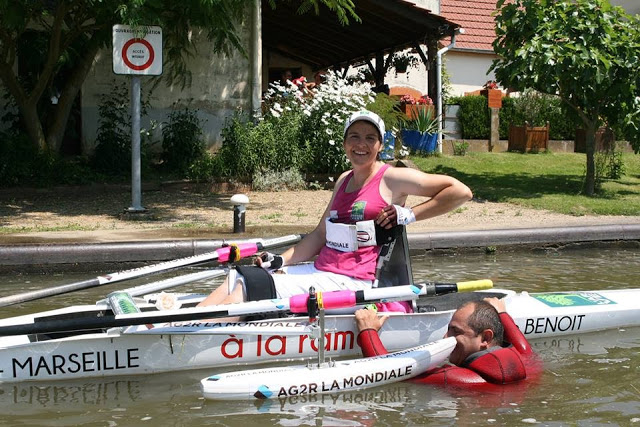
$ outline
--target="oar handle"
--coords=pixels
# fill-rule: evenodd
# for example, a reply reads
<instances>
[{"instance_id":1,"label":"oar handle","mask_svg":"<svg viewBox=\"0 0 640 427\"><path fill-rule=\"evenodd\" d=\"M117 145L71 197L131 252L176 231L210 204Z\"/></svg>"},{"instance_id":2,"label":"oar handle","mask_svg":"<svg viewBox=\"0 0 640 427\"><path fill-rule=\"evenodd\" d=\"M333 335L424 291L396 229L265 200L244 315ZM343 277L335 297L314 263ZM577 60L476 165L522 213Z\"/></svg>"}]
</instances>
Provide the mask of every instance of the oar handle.
<instances>
[{"instance_id":1,"label":"oar handle","mask_svg":"<svg viewBox=\"0 0 640 427\"><path fill-rule=\"evenodd\" d=\"M469 292L481 290L489 289L493 287L493 282L488 279L483 279L479 280L460 282L457 283L457 292Z\"/></svg>"}]
</instances>

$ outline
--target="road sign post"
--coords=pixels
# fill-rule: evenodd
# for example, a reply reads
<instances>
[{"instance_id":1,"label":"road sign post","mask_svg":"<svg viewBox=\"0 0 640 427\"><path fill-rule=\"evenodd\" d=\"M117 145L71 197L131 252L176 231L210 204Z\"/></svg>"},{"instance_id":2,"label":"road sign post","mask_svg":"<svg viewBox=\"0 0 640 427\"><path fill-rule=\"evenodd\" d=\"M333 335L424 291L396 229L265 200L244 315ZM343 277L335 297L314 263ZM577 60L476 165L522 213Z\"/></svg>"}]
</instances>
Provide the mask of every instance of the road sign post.
<instances>
[{"instance_id":1,"label":"road sign post","mask_svg":"<svg viewBox=\"0 0 640 427\"><path fill-rule=\"evenodd\" d=\"M141 86L140 75L148 75L152 76L162 74L162 28L155 26L135 28L124 25L113 25L113 70L115 74L131 75L132 149L131 165L132 177L132 204L125 211L129 213L147 212L142 205L141 185L140 124L140 117L141 105L140 98Z\"/></svg>"}]
</instances>

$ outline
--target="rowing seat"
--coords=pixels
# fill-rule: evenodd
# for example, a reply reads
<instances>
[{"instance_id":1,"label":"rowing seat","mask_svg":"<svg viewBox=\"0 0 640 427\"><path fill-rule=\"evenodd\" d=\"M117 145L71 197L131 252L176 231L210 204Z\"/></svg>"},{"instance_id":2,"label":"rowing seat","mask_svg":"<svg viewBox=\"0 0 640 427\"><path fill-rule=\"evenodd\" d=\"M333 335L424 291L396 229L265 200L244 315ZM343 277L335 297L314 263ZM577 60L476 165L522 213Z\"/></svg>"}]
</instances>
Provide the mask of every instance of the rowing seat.
<instances>
[{"instance_id":1,"label":"rowing seat","mask_svg":"<svg viewBox=\"0 0 640 427\"><path fill-rule=\"evenodd\" d=\"M383 245L379 255L376 270L376 282L374 286L380 287L410 285L414 285L407 235L405 226L402 226L402 232L393 242ZM464 303L470 301L478 301L488 297L496 297L501 298L506 295L502 292L484 292L475 292L455 293L443 295L433 298L425 298L411 301L414 312L428 312L454 310Z\"/></svg>"},{"instance_id":2,"label":"rowing seat","mask_svg":"<svg viewBox=\"0 0 640 427\"><path fill-rule=\"evenodd\" d=\"M402 230L399 236L393 241L382 246L378 258L376 270L376 281L373 287L403 286L401 285L413 285L414 283L409 252L409 248L405 226L401 226Z\"/></svg>"}]
</instances>

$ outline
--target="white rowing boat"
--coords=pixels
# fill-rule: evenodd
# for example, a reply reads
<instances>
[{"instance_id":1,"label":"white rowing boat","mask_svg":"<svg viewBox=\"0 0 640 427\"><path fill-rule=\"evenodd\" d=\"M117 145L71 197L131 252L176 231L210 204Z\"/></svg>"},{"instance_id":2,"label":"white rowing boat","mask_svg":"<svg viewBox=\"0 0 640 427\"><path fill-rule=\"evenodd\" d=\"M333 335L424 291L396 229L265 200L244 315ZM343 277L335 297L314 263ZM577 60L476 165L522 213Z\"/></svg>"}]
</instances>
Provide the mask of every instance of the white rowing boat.
<instances>
[{"instance_id":1,"label":"white rowing boat","mask_svg":"<svg viewBox=\"0 0 640 427\"><path fill-rule=\"evenodd\" d=\"M283 398L313 394L334 393L364 389L410 379L444 363L456 345L455 338L449 337L408 349L375 357L308 365L289 366L239 371L212 375L200 381L204 398L215 400L233 400Z\"/></svg>"},{"instance_id":2,"label":"white rowing boat","mask_svg":"<svg viewBox=\"0 0 640 427\"><path fill-rule=\"evenodd\" d=\"M192 321L156 325L152 330L145 327L116 327L86 331L30 334L0 337L0 382L59 380L79 378L145 374L192 369L215 368L315 358L318 350L316 342L308 337L308 317L295 317L248 322L228 323L207 323ZM576 334L615 328L640 325L640 289L591 291L586 292L528 293L494 289L489 292L504 295L507 310L528 339ZM442 338L454 309L464 300L486 296L487 292L452 294L420 301L423 310L436 311L391 316L381 332L382 341L390 351L398 351ZM357 331L352 315L328 315L325 320L326 334L325 351L327 358L353 357L361 354L356 342ZM0 320L0 327L22 324L36 324L44 320L77 318L86 319L108 316L110 311L105 302L94 306L77 306ZM152 303L139 304L143 312L156 309ZM182 301L197 300L202 296L183 296Z\"/></svg>"}]
</instances>

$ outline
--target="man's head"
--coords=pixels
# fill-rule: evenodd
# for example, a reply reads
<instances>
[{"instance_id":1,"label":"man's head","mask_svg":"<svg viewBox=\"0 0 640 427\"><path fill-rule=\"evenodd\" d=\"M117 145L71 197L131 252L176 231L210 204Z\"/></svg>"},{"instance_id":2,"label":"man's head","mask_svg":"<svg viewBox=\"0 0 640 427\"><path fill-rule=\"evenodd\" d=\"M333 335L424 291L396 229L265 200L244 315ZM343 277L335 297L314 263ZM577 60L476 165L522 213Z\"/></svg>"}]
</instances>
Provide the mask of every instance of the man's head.
<instances>
[{"instance_id":1,"label":"man's head","mask_svg":"<svg viewBox=\"0 0 640 427\"><path fill-rule=\"evenodd\" d=\"M492 305L485 301L473 301L464 304L454 313L449 325L446 337L455 337L457 342L456 346L450 356L449 361L455 365L459 365L471 354L488 348L502 344L504 331L498 312Z\"/></svg>"},{"instance_id":2,"label":"man's head","mask_svg":"<svg viewBox=\"0 0 640 427\"><path fill-rule=\"evenodd\" d=\"M293 79L293 75L291 70L287 69L283 71L282 70L281 77L282 82L286 82L287 80L291 81Z\"/></svg>"}]
</instances>

